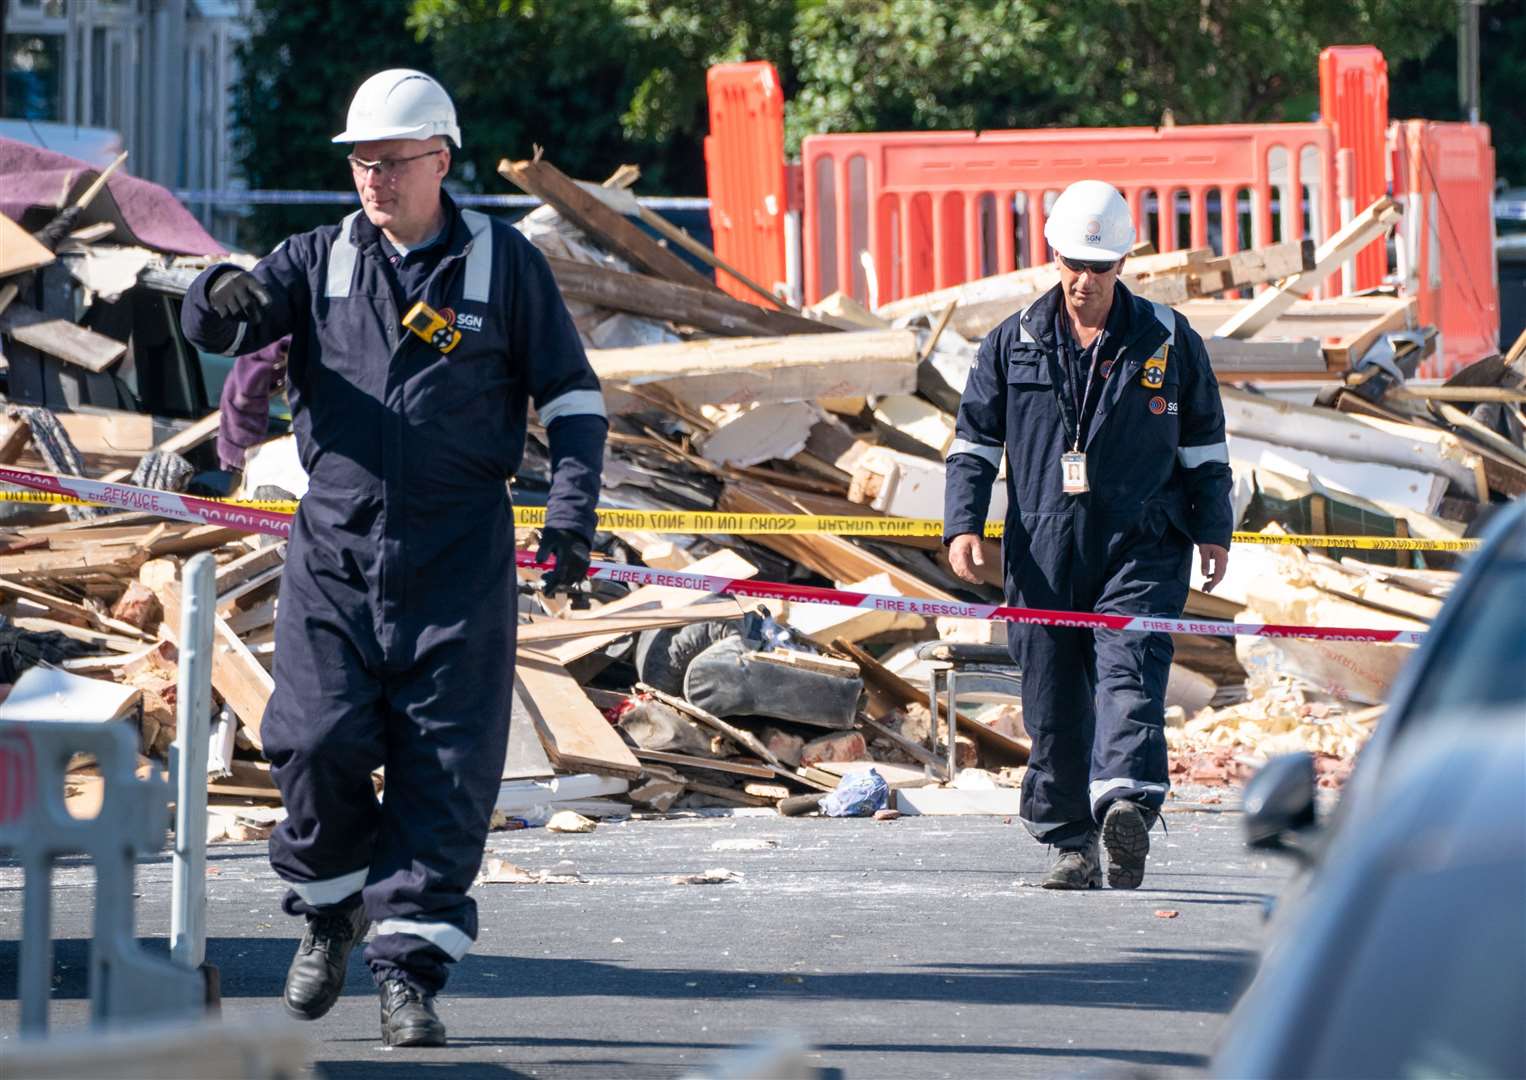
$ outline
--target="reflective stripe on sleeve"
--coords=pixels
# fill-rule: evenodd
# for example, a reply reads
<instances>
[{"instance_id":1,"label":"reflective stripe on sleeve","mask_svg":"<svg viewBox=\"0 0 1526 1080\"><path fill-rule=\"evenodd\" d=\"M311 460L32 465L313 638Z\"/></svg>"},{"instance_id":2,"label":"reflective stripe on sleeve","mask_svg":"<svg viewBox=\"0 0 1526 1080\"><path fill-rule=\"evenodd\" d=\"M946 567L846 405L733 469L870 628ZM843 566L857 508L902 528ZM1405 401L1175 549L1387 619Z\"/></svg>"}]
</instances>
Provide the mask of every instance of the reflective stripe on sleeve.
<instances>
[{"instance_id":1,"label":"reflective stripe on sleeve","mask_svg":"<svg viewBox=\"0 0 1526 1080\"><path fill-rule=\"evenodd\" d=\"M1177 452L1179 459L1184 467L1190 469L1211 462L1229 463L1229 457L1226 443L1221 442L1202 446L1184 447L1178 448Z\"/></svg>"},{"instance_id":2,"label":"reflective stripe on sleeve","mask_svg":"<svg viewBox=\"0 0 1526 1080\"><path fill-rule=\"evenodd\" d=\"M564 416L583 415L607 416L603 396L599 390L569 390L538 406L537 410L543 425L549 427L552 422Z\"/></svg>"},{"instance_id":3,"label":"reflective stripe on sleeve","mask_svg":"<svg viewBox=\"0 0 1526 1080\"><path fill-rule=\"evenodd\" d=\"M977 457L999 468L1001 463L1003 452L1003 447L986 445L963 439L956 439L950 444L946 457L950 459L957 454L969 454Z\"/></svg>"}]
</instances>

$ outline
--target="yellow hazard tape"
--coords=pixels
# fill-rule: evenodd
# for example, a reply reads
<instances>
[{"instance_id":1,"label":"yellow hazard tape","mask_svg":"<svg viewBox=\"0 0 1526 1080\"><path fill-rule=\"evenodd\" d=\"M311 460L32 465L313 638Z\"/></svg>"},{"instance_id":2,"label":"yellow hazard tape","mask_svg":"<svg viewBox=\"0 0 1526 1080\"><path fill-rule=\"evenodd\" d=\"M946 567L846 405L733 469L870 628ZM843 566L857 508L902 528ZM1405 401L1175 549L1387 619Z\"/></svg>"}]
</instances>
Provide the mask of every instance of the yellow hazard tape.
<instances>
[{"instance_id":1,"label":"yellow hazard tape","mask_svg":"<svg viewBox=\"0 0 1526 1080\"><path fill-rule=\"evenodd\" d=\"M757 513L731 513L715 511L663 511L602 508L597 511L599 527L605 531L621 530L682 534L783 535L825 535L879 537L940 537L943 523L938 519ZM1272 535L1238 531L1232 535L1235 543L1270 545L1290 544L1314 548L1395 551L1467 552L1478 549L1478 539L1436 540L1348 535ZM69 505L84 505L84 501L69 496L37 491L0 491L0 502ZM251 500L221 500L231 505L285 513L295 512L297 503L287 501ZM515 526L530 528L544 525L545 507L521 506L514 509ZM988 523L985 536L998 539L1003 533L1002 523Z\"/></svg>"}]
</instances>

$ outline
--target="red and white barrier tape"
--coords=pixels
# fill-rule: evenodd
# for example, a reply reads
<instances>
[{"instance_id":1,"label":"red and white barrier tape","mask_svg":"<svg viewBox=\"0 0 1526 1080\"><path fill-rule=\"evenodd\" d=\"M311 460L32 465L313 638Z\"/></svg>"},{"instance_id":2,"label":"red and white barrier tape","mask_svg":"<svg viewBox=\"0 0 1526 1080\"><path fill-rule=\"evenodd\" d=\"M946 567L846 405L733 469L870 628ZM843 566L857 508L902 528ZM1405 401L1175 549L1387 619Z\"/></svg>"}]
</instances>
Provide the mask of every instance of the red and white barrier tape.
<instances>
[{"instance_id":1,"label":"red and white barrier tape","mask_svg":"<svg viewBox=\"0 0 1526 1080\"><path fill-rule=\"evenodd\" d=\"M659 585L716 594L912 613L930 617L966 618L1029 625L1219 636L1251 636L1414 644L1424 640L1425 631L1302 626L1072 612L862 593L836 589L721 577L684 571L670 571L630 565L594 562L588 577L635 585ZM290 534L292 514L235 506L224 502L121 484L0 466L0 482L66 495L100 505L286 538ZM538 566L530 552L520 552L516 559L520 566Z\"/></svg>"},{"instance_id":2,"label":"red and white barrier tape","mask_svg":"<svg viewBox=\"0 0 1526 1080\"><path fill-rule=\"evenodd\" d=\"M163 517L277 536L284 538L289 537L293 514L238 506L221 501L116 483L15 468L11 466L0 466L0 482L73 497L86 502L127 511L148 513Z\"/></svg>"},{"instance_id":3,"label":"red and white barrier tape","mask_svg":"<svg viewBox=\"0 0 1526 1080\"><path fill-rule=\"evenodd\" d=\"M1117 630L1126 632L1275 637L1410 644L1417 644L1425 638L1425 631L1335 628L1072 612L853 592L836 589L721 577L684 571L659 570L625 564L593 562L588 577L633 585L658 585L718 594L910 613L926 616L976 619L1030 625ZM529 552L518 553L518 565L542 567Z\"/></svg>"}]
</instances>

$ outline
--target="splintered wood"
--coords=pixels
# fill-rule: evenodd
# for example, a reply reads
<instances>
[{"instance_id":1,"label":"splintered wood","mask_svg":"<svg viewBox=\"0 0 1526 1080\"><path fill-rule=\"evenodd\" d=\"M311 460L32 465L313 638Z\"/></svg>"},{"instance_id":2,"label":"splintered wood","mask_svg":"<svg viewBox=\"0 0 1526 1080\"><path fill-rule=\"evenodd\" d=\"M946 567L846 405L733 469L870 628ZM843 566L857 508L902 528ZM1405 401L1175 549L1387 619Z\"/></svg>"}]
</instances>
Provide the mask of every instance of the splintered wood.
<instances>
[{"instance_id":1,"label":"splintered wood","mask_svg":"<svg viewBox=\"0 0 1526 1080\"><path fill-rule=\"evenodd\" d=\"M785 282L756 281L651 209L636 192L639 170L626 165L601 185L572 179L540 155L501 163L500 174L543 202L513 226L544 255L602 385L611 420L600 505L627 511L717 511L773 518L780 526L734 534L686 535L634 517L595 538L595 558L783 585L778 598L741 600L663 584L627 589L602 581L573 600L544 596L537 571L521 568L514 697L509 735L494 828L543 824L561 810L588 819L728 806L810 813L841 778L874 767L922 813L1005 812L1031 752L1018 700L997 692L961 702L952 748L945 702L931 706L922 642L1002 643L1004 625L795 601L787 586L833 586L871 595L992 601L1004 595L1001 545L988 543L979 586L955 577L940 536L794 532L784 515L879 519L943 517L947 452L956 446L959 406L983 336L1059 282L1055 264L1024 268L874 305L840 293L797 311ZM1208 248L1129 254L1121 280L1136 295L1174 306L1205 342L1223 391L1239 528L1453 540L1526 488L1526 340L1435 387L1405 381L1438 346L1413 295L1328 296L1334 270L1393 225L1399 209L1386 198L1367 208L1322 245L1296 240L1221 255ZM174 733L181 564L195 552L213 551L218 564L212 683L214 836L262 839L285 812L261 749L261 722L271 694L286 545L224 529L114 512L94 517L18 501L0 505L0 612L12 621L22 667L44 661L84 680L114 683L146 756L161 757ZM1367 737L1410 646L1295 639L1180 637L1168 686L1172 770L1177 781L1233 784L1271 754L1299 748L1318 755L1324 783L1337 783ZM1189 614L1250 622L1424 629L1438 616L1458 571L1454 554L1238 545L1222 586L1190 594ZM104 249L79 232L55 256L0 217L0 345L35 351L79 373L114 373L131 345L45 304L23 275L55 261L94 290L186 279L187 267L137 249ZM216 413L190 423L110 409L48 410L17 400L0 415L0 463L120 481L176 454L191 471L213 467ZM553 490L550 434L533 422L514 497L526 504ZM306 490L291 443L270 442L251 461L288 461L279 482ZM500 865L484 881L578 880ZM71 776L71 799L99 799L99 776ZM1005 461L988 512L998 522L1009 510ZM1321 383L1296 399L1271 385L1290 378ZM741 299L716 288L711 269L741 284ZM953 788L939 789L951 753L960 769ZM517 530L517 547L534 550L535 531ZM1393 362L1360 364L1377 347Z\"/></svg>"}]
</instances>

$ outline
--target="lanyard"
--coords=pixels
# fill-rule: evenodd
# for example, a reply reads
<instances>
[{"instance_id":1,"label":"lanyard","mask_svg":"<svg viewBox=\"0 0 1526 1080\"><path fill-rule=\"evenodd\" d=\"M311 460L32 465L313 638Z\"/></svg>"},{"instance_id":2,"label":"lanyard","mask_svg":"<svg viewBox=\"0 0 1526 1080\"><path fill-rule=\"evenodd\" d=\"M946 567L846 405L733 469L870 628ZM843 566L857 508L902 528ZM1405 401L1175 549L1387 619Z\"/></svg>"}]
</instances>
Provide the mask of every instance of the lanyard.
<instances>
[{"instance_id":1,"label":"lanyard","mask_svg":"<svg viewBox=\"0 0 1526 1080\"><path fill-rule=\"evenodd\" d=\"M1106 330L1100 331L1098 335L1086 349L1080 349L1071 329L1068 325L1064 327L1064 346L1071 361L1068 375L1079 385L1076 369L1082 356L1090 351L1091 359L1087 366L1086 378L1080 394L1073 402L1075 410L1074 430L1072 452L1079 452L1084 431L1088 405L1091 400L1091 392L1098 369L1101 365L1101 347Z\"/></svg>"}]
</instances>

